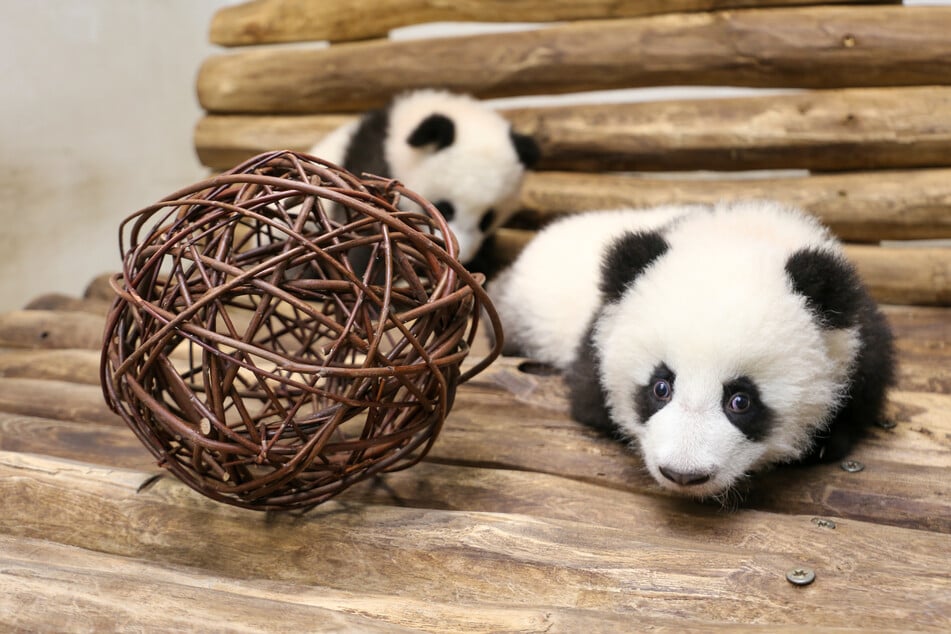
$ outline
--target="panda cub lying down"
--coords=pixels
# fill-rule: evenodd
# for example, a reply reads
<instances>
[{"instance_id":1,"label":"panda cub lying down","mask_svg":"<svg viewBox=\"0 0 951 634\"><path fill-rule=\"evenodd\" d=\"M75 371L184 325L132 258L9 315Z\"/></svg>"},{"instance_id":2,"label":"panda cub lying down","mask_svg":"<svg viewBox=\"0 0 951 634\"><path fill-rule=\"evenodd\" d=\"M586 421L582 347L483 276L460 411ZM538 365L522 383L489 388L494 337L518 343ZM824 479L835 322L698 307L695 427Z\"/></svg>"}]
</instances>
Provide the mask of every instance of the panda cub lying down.
<instances>
[{"instance_id":1,"label":"panda cub lying down","mask_svg":"<svg viewBox=\"0 0 951 634\"><path fill-rule=\"evenodd\" d=\"M488 288L502 319L507 352L529 356L565 370L573 418L615 435L636 440L651 476L666 488L695 497L723 496L750 473L776 463L830 461L842 458L865 428L882 417L886 389L893 380L893 347L889 327L845 257L840 244L813 218L774 203L759 201L714 206L672 206L653 209L592 212L569 217L545 228Z\"/></svg>"}]
</instances>

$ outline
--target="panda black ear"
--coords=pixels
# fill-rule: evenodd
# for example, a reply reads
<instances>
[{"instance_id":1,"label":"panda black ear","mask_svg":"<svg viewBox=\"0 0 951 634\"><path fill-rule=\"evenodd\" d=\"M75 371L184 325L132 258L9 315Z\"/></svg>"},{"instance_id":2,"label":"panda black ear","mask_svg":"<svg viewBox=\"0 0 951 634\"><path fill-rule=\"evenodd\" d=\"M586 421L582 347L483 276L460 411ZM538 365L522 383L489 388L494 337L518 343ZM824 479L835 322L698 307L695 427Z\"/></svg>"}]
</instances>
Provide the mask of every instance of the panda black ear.
<instances>
[{"instance_id":1,"label":"panda black ear","mask_svg":"<svg viewBox=\"0 0 951 634\"><path fill-rule=\"evenodd\" d=\"M510 136L520 162L527 168L532 168L537 164L540 158L541 154L539 147L533 137L526 135L510 131Z\"/></svg>"},{"instance_id":2,"label":"panda black ear","mask_svg":"<svg viewBox=\"0 0 951 634\"><path fill-rule=\"evenodd\" d=\"M791 281L794 292L803 296L823 327L835 329L847 327L854 323L864 300L865 295L862 284L853 266L841 257L828 252L812 248L806 248L798 251L789 257L785 266L786 273Z\"/></svg>"},{"instance_id":3,"label":"panda black ear","mask_svg":"<svg viewBox=\"0 0 951 634\"><path fill-rule=\"evenodd\" d=\"M605 297L605 301L617 301L634 280L653 262L668 250L669 244L659 232L629 232L616 239L607 250L602 261L601 285L600 289Z\"/></svg>"},{"instance_id":4,"label":"panda black ear","mask_svg":"<svg viewBox=\"0 0 951 634\"><path fill-rule=\"evenodd\" d=\"M454 121L444 115L436 113L428 116L421 122L417 126L406 140L410 146L418 148L430 145L435 145L435 151L440 150L454 143L455 131Z\"/></svg>"}]
</instances>

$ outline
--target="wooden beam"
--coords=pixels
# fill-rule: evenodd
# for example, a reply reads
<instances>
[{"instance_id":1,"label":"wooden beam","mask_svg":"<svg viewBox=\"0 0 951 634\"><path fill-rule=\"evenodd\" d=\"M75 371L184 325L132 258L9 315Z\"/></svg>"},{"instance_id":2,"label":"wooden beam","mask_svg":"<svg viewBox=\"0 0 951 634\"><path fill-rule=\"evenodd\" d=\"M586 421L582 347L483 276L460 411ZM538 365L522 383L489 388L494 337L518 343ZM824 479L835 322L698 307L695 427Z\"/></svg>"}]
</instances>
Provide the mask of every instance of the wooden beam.
<instances>
[{"instance_id":1,"label":"wooden beam","mask_svg":"<svg viewBox=\"0 0 951 634\"><path fill-rule=\"evenodd\" d=\"M859 242L877 242L884 239L900 240L934 238L951 238L951 169L923 169L919 170L881 171L833 174L817 174L801 177L689 178L672 176L659 178L642 175L587 174L563 172L530 172L523 183L520 195L520 206L523 210L516 222L520 225L542 226L562 214L589 210L625 207L650 207L664 204L715 203L722 201L749 199L773 199L801 208L817 216L843 240Z\"/></svg>"},{"instance_id":2,"label":"wooden beam","mask_svg":"<svg viewBox=\"0 0 951 634\"><path fill-rule=\"evenodd\" d=\"M101 349L104 322L102 317L83 312L67 311L23 310L0 314L0 346L28 348L64 348Z\"/></svg>"},{"instance_id":3,"label":"wooden beam","mask_svg":"<svg viewBox=\"0 0 951 634\"><path fill-rule=\"evenodd\" d=\"M200 104L208 111L223 113L309 113L362 110L382 105L394 94L408 89L438 86L485 97L576 92L586 90L665 85L717 85L820 88L951 83L951 37L951 7L875 7L818 7L668 15L640 18L579 22L537 30L475 36L405 41L377 41L318 48L283 48L254 50L211 57L201 67L197 81Z\"/></svg>"},{"instance_id":4,"label":"wooden beam","mask_svg":"<svg viewBox=\"0 0 951 634\"><path fill-rule=\"evenodd\" d=\"M305 152L325 136L341 125L355 119L351 116L340 115L255 116L239 115L211 115L200 118L194 130L194 143L199 160L206 166L219 170L228 169L260 153L278 148Z\"/></svg>"},{"instance_id":5,"label":"wooden beam","mask_svg":"<svg viewBox=\"0 0 951 634\"><path fill-rule=\"evenodd\" d=\"M951 306L951 248L886 247L848 244L845 248L846 254L854 263L873 297L879 302L899 304ZM511 263L534 235L531 231L503 228L494 235L493 254L501 264Z\"/></svg>"},{"instance_id":6,"label":"wooden beam","mask_svg":"<svg viewBox=\"0 0 951 634\"><path fill-rule=\"evenodd\" d=\"M949 579L933 572L945 564L947 535L848 521L825 533L805 516L735 512L727 524L716 510L672 499L654 506L647 495L605 491L614 509L656 509L669 505L681 513L646 512L648 526L634 520L621 529L581 519L573 521L512 513L403 508L344 502L327 504L305 518L259 514L214 504L167 477L140 491L148 475L37 456L0 452L0 493L6 501L0 520L0 532L17 539L38 539L163 566L200 568L213 578L258 580L300 585L329 585L339 591L375 595L419 597L467 610L472 604L567 610L581 606L596 612L632 614L650 623L684 619L720 623L788 624L897 629L908 623L939 628L946 625L951 602ZM598 502L600 495L580 494L560 477L521 477L522 490L557 496L564 506ZM817 569L817 586L804 591L787 583L784 572L797 564ZM454 481L459 497L463 501L468 480ZM861 610L838 610L842 604L863 606ZM649 526L661 518L667 530Z\"/></svg>"},{"instance_id":7,"label":"wooden beam","mask_svg":"<svg viewBox=\"0 0 951 634\"><path fill-rule=\"evenodd\" d=\"M0 378L0 412L67 421L84 422L125 427L125 422L105 404L102 389L97 385L90 385L63 381L21 378Z\"/></svg>"},{"instance_id":8,"label":"wooden beam","mask_svg":"<svg viewBox=\"0 0 951 634\"><path fill-rule=\"evenodd\" d=\"M534 108L506 112L518 131L533 135L541 145L542 161L539 168L595 171L618 170L681 170L685 169L728 170L778 169L843 170L938 166L951 165L951 87L910 87L906 88L828 90L769 96Z\"/></svg>"},{"instance_id":9,"label":"wooden beam","mask_svg":"<svg viewBox=\"0 0 951 634\"><path fill-rule=\"evenodd\" d=\"M543 22L598 18L636 17L665 13L699 11L744 7L788 6L816 4L815 0L633 0L619 3L615 0L585 0L581 2L551 2L547 0L492 0L444 2L435 0L293 0L254 0L222 8L213 16L210 33L212 43L224 46L234 46L317 40L346 41L385 36L391 29L430 22ZM825 4L870 3L870 0L827 0ZM871 0L875 2L895 4L899 0Z\"/></svg>"},{"instance_id":10,"label":"wooden beam","mask_svg":"<svg viewBox=\"0 0 951 634\"><path fill-rule=\"evenodd\" d=\"M909 88L832 90L768 96L526 108L503 110L517 131L534 135L542 149L542 168L592 171L623 170L743 170L797 168L817 170L873 169L951 165L951 87L913 87ZM286 116L209 115L198 121L194 137L197 152L204 165L223 170L262 152L283 148L305 151L337 126L353 118L336 115Z\"/></svg>"},{"instance_id":11,"label":"wooden beam","mask_svg":"<svg viewBox=\"0 0 951 634\"><path fill-rule=\"evenodd\" d=\"M0 624L14 631L114 631L120 623L123 629L137 631L369 632L410 632L561 631L566 632L597 631L609 628L620 631L630 625L630 615L596 610L525 606L462 604L456 601L438 602L423 597L409 597L397 591L385 594L338 590L317 580L298 583L278 582L211 575L187 566L175 566L64 546L43 540L0 536ZM708 632L763 631L759 625L704 626ZM638 619L656 629L677 629L678 619ZM795 626L771 628L778 631L794 631Z\"/></svg>"}]
</instances>

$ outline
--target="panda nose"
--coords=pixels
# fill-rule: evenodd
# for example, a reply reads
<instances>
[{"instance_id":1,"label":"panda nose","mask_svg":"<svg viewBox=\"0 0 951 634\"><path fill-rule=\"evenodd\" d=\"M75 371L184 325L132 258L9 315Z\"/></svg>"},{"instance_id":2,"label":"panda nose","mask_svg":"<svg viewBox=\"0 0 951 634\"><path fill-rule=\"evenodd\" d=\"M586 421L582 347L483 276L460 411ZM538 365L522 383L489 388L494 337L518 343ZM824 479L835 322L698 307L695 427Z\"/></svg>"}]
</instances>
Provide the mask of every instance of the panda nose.
<instances>
[{"instance_id":1,"label":"panda nose","mask_svg":"<svg viewBox=\"0 0 951 634\"><path fill-rule=\"evenodd\" d=\"M710 472L682 472L666 467L661 466L659 469L662 475L669 480L683 486L691 486L705 483L710 480L713 474Z\"/></svg>"}]
</instances>

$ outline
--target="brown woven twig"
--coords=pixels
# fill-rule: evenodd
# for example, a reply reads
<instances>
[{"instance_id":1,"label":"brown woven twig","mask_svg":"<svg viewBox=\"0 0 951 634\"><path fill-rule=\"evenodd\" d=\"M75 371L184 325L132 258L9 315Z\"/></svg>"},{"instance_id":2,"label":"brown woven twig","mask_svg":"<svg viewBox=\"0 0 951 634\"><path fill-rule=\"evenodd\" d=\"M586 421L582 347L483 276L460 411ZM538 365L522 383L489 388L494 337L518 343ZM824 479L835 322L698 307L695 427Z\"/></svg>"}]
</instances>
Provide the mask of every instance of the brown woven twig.
<instances>
[{"instance_id":1,"label":"brown woven twig","mask_svg":"<svg viewBox=\"0 0 951 634\"><path fill-rule=\"evenodd\" d=\"M298 152L273 152L256 157L228 172L178 192L128 218L119 230L124 270L111 281L118 295L106 322L101 372L104 396L163 465L191 487L217 500L253 509L311 508L365 477L414 465L431 447L451 406L457 385L484 369L500 352L499 340L486 358L461 375L459 366L470 350L482 310L499 333L499 321L478 280L459 264L447 224L430 204L392 180L363 179ZM417 202L424 212L398 210L401 197Z\"/></svg>"}]
</instances>

